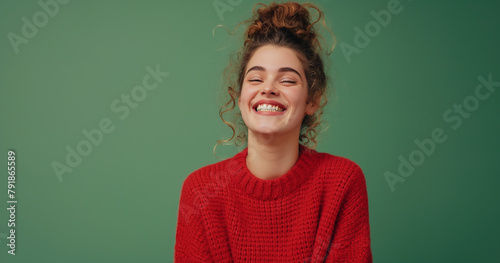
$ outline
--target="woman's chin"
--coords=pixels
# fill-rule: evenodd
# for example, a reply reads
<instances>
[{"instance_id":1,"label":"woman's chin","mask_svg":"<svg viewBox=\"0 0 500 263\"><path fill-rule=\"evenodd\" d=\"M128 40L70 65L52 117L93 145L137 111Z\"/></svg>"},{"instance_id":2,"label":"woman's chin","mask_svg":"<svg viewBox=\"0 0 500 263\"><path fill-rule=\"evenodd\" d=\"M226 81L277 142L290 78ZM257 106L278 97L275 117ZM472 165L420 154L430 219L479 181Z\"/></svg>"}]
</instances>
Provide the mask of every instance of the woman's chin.
<instances>
[{"instance_id":1,"label":"woman's chin","mask_svg":"<svg viewBox=\"0 0 500 263\"><path fill-rule=\"evenodd\" d=\"M265 137L274 136L280 134L280 130L278 129L274 129L270 127L263 127L259 128L250 130L249 128L249 133L252 133L252 135L260 137Z\"/></svg>"},{"instance_id":2,"label":"woman's chin","mask_svg":"<svg viewBox=\"0 0 500 263\"><path fill-rule=\"evenodd\" d=\"M287 138L291 138L292 135L290 131L284 131L281 129L275 129L268 128L264 129L258 129L250 130L249 128L248 132L249 137L256 139L261 142L266 144L274 142L281 141Z\"/></svg>"}]
</instances>

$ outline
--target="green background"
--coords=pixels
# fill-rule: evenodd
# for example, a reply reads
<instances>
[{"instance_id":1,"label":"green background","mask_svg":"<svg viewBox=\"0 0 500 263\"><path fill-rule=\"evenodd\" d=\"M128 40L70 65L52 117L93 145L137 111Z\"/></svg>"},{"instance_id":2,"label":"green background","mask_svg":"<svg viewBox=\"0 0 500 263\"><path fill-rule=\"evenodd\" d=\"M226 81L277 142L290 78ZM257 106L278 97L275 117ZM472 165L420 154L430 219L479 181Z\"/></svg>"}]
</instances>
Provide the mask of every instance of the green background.
<instances>
[{"instance_id":1,"label":"green background","mask_svg":"<svg viewBox=\"0 0 500 263\"><path fill-rule=\"evenodd\" d=\"M181 185L188 174L198 168L219 161L211 154L216 140L230 136L230 130L218 117L222 72L229 60L229 54L241 45L239 34L231 38L221 27L212 32L216 25L223 24L230 29L251 16L253 1L219 1L232 7L219 16L211 1L71 1L60 8L34 36L18 46L18 54L7 37L10 32L22 36L23 16L30 21L42 8L37 1L2 1L0 6L0 142L2 179L0 185L0 262L172 262ZM321 135L317 150L350 158L362 167L367 181L373 256L375 262L500 262L500 210L500 170L499 135L500 91L495 91L477 106L456 130L442 118L444 112L474 94L479 75L500 82L500 18L498 1L404 1L400 2L402 12L392 15L390 23L372 37L369 44L350 56L350 64L338 44L331 56L329 72L337 94L332 93L324 116L329 128ZM361 28L374 19L370 12L386 9L389 1L315 1L322 9L339 43L354 45L355 27ZM429 138L434 128L443 128L447 137L410 175L392 191L384 175L385 171L397 172L399 154L407 159L417 147L413 140ZM60 182L53 169L52 162L65 163L67 145L74 149L85 138L81 131L96 129L103 118L109 118L115 128L69 173L64 173ZM145 67L157 65L170 75L123 119L109 108L111 103L137 86L148 73ZM10 148L16 150L16 200L16 256L7 255L7 152ZM228 158L241 149L224 145L218 153Z\"/></svg>"}]
</instances>

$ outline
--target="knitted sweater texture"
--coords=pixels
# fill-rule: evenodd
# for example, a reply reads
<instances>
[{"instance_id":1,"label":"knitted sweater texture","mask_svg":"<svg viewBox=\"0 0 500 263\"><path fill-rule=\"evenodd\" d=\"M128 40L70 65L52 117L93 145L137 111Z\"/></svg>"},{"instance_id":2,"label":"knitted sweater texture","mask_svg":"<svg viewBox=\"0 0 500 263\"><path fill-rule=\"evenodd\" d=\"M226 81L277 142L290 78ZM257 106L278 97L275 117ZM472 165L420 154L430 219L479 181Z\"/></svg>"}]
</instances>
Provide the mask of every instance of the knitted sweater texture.
<instances>
[{"instance_id":1,"label":"knitted sweater texture","mask_svg":"<svg viewBox=\"0 0 500 263\"><path fill-rule=\"evenodd\" d=\"M367 194L365 178L360 167L348 159L325 153L320 153L299 144L299 158L292 168L279 178L268 180L258 179L248 169L246 163L248 148L238 153L232 158L206 166L191 173L185 180L181 190L175 248L175 262L372 262Z\"/></svg>"}]
</instances>

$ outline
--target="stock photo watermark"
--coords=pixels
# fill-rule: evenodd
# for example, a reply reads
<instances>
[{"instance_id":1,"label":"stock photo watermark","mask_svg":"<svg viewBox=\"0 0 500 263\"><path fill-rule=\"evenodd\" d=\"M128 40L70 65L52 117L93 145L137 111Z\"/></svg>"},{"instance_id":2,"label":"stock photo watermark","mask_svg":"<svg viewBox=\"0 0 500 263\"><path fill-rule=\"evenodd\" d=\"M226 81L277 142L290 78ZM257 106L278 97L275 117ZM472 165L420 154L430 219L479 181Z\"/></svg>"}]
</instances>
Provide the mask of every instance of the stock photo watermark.
<instances>
[{"instance_id":1,"label":"stock photo watermark","mask_svg":"<svg viewBox=\"0 0 500 263\"><path fill-rule=\"evenodd\" d=\"M439 144L443 143L448 139L448 135L443 128L438 127L433 129L429 138L419 139L414 140L416 148L407 155L399 155L397 158L399 162L396 172L386 171L383 174L392 193L396 191L396 184L402 183L415 172L416 168L424 163L426 159L434 153ZM486 77L482 76L478 76L479 83L475 88L473 94L466 97L459 103L455 103L449 108L445 110L442 114L443 121L450 126L451 130L456 130L460 128L464 120L470 117L472 113L478 110L481 102L487 100L494 93L496 88L500 86L500 82L493 81L491 73Z\"/></svg>"},{"instance_id":2,"label":"stock photo watermark","mask_svg":"<svg viewBox=\"0 0 500 263\"><path fill-rule=\"evenodd\" d=\"M200 189L196 189L196 192L192 193L195 195L193 199L192 204L186 203L180 203L179 208L179 214L180 218L186 222L186 225L190 224L193 216L198 215L203 208L207 206L211 199L221 194L225 188L229 185L230 181L230 173L223 171L218 171L217 173L211 172L209 176L212 180L212 182L203 186L204 187ZM229 163L225 167L232 167Z\"/></svg>"},{"instance_id":3,"label":"stock photo watermark","mask_svg":"<svg viewBox=\"0 0 500 263\"><path fill-rule=\"evenodd\" d=\"M70 173L83 162L84 157L88 156L93 152L94 148L98 146L103 142L105 135L112 133L115 130L116 126L112 119L107 117L102 117L98 123L97 127L89 130L85 129L80 132L84 138L73 145L65 145L66 156L63 162L53 161L51 165L59 182L63 182L63 175ZM146 67L147 74L142 78L142 85L135 86L127 93L122 93L120 97L113 100L110 105L111 112L117 115L118 119L123 121L129 116L131 111L136 108L148 97L149 93L158 87L170 73L161 71L160 65L156 65L156 69L149 66Z\"/></svg>"},{"instance_id":4,"label":"stock photo watermark","mask_svg":"<svg viewBox=\"0 0 500 263\"><path fill-rule=\"evenodd\" d=\"M7 225L9 230L6 236L7 240L7 247L9 247L8 253L12 255L16 255L16 211L18 203L16 196L16 160L16 152L13 150L8 150L7 155L7 198L7 210L8 218Z\"/></svg>"},{"instance_id":5,"label":"stock photo watermark","mask_svg":"<svg viewBox=\"0 0 500 263\"><path fill-rule=\"evenodd\" d=\"M20 31L20 35L12 32L7 33L7 37L15 53L18 54L19 52L19 48L21 44L28 44L30 39L34 38L38 34L39 30L47 25L50 19L55 17L60 10L60 8L70 2L70 0L39 0L38 3L41 9L37 11L29 18L25 16L21 17L22 25Z\"/></svg>"},{"instance_id":6,"label":"stock photo watermark","mask_svg":"<svg viewBox=\"0 0 500 263\"><path fill-rule=\"evenodd\" d=\"M219 196L223 193L230 183L231 175L231 169L239 163L233 159L227 159L225 162L225 168L219 171L215 172L211 171L209 174L210 183L204 184L202 188L197 189L193 189L193 195L195 195L191 203L186 203L181 201L179 205L179 220L183 220L188 226L191 222L194 216L196 216L211 202L210 200Z\"/></svg>"},{"instance_id":7,"label":"stock photo watermark","mask_svg":"<svg viewBox=\"0 0 500 263\"><path fill-rule=\"evenodd\" d=\"M374 9L369 12L373 19L366 23L363 29L357 26L356 25L353 29L356 34L353 40L354 45L350 44L346 41L342 41L339 45L345 58L347 63L351 63L352 59L351 56L355 54L360 54L362 50L368 47L372 39L380 34L382 29L386 27L390 24L393 15L399 14L403 11L403 7L399 0L390 0L387 4L387 9L383 9L377 12Z\"/></svg>"},{"instance_id":8,"label":"stock photo watermark","mask_svg":"<svg viewBox=\"0 0 500 263\"><path fill-rule=\"evenodd\" d=\"M244 0L214 0L212 3L215 10L215 11L219 17L220 21L224 21L224 13L229 12L233 12L235 7L239 6L243 1Z\"/></svg>"}]
</instances>

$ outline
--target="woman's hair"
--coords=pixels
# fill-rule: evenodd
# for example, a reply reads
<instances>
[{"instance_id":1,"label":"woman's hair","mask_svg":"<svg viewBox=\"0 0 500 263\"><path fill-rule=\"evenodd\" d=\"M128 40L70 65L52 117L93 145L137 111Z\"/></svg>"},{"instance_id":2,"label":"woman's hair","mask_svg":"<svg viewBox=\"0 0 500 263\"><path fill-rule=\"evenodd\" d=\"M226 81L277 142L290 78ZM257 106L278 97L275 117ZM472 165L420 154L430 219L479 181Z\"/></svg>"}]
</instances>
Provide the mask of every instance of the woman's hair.
<instances>
[{"instance_id":1,"label":"woman's hair","mask_svg":"<svg viewBox=\"0 0 500 263\"><path fill-rule=\"evenodd\" d=\"M246 143L247 129L239 112L234 115L231 122L224 119L223 115L234 109L240 95L247 64L258 48L267 45L274 45L280 47L286 47L294 50L303 66L306 77L308 92L307 103L313 101L319 104L319 110L313 115L306 115L302 121L299 142L305 145L312 143L311 148L315 148L317 144L316 138L323 109L327 101L326 87L329 80L325 73L323 61L320 54L321 46L318 40L321 36L316 32L314 25L323 18L323 24L333 36L331 32L325 25L323 14L317 6L309 3L301 4L293 2L281 3L272 2L269 6L261 3L255 5L253 9L253 17L239 24L250 23L244 34L244 45L238 50L236 59L232 56L229 64L224 72L229 100L219 109L219 115L223 122L232 129L233 135L227 140L218 140L214 148L214 155L217 144L227 143L234 139L234 143L238 146ZM315 9L317 13L317 19L311 23L311 15L307 8ZM262 6L255 11L255 7ZM335 37L332 48L335 44Z\"/></svg>"}]
</instances>

